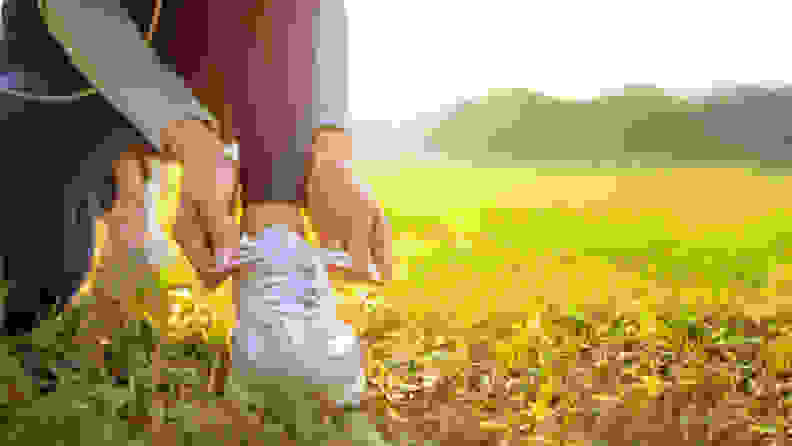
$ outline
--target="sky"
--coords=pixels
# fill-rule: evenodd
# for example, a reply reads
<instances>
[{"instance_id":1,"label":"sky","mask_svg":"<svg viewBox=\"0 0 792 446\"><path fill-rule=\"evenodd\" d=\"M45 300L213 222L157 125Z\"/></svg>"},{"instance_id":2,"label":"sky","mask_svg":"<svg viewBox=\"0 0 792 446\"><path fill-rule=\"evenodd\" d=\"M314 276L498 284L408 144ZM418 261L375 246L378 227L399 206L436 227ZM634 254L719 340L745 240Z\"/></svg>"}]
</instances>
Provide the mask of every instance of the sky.
<instances>
[{"instance_id":1,"label":"sky","mask_svg":"<svg viewBox=\"0 0 792 446\"><path fill-rule=\"evenodd\" d=\"M433 111L462 97L485 95L489 88L532 88L554 96L585 99L598 96L603 89L620 89L626 84L650 84L669 89L708 89L722 82L739 83L792 82L792 58L789 50L792 34L788 29L792 10L792 2L759 0L755 1L666 0L662 1L580 0L531 1L527 0L401 0L397 1L345 0L349 21L349 113L353 120L411 120L418 111Z\"/></svg>"}]
</instances>

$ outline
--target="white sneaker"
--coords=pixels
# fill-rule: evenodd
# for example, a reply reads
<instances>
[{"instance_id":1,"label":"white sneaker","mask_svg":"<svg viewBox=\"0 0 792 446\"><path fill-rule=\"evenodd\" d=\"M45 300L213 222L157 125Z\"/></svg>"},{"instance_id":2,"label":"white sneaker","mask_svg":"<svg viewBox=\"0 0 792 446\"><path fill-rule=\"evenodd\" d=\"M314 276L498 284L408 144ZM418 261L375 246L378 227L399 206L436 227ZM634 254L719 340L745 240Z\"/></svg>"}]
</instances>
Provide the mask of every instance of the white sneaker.
<instances>
[{"instance_id":1,"label":"white sneaker","mask_svg":"<svg viewBox=\"0 0 792 446\"><path fill-rule=\"evenodd\" d=\"M276 226L257 234L255 241L244 237L241 244L239 264L255 264L255 270L238 282L238 322L234 338L234 368L243 368L259 374L273 376L302 376L316 384L336 384L344 386L344 397L338 401L345 405L358 405L365 385L365 375L362 369L360 344L353 328L336 319L336 298L327 273L327 264L349 264L349 256L342 252L315 248L283 226Z\"/></svg>"}]
</instances>

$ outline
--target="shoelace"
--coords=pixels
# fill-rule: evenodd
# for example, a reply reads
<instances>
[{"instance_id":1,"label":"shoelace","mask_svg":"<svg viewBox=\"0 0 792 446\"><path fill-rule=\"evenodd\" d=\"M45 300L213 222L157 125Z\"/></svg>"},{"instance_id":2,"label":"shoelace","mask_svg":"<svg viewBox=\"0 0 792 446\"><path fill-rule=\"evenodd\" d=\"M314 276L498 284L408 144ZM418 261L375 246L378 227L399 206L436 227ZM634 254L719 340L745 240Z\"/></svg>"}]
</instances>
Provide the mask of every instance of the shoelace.
<instances>
[{"instance_id":1,"label":"shoelace","mask_svg":"<svg viewBox=\"0 0 792 446\"><path fill-rule=\"evenodd\" d=\"M250 290L254 287L256 296L270 297L281 312L309 314L318 309L321 299L333 292L326 265L348 266L351 260L347 253L339 251L313 247L297 235L288 231L286 226L277 225L257 234L256 239L251 241L246 235L241 239L239 260L234 264L256 264L256 269L253 277L240 282L240 289Z\"/></svg>"},{"instance_id":2,"label":"shoelace","mask_svg":"<svg viewBox=\"0 0 792 446\"><path fill-rule=\"evenodd\" d=\"M239 261L234 264L262 264L270 267L272 271L287 272L293 269L292 264L313 265L318 263L331 264L347 267L351 264L351 257L343 251L318 248L312 246L295 233L289 231L286 225L275 225L260 232L253 241L245 234L241 238ZM284 250L284 241L287 245Z\"/></svg>"}]
</instances>

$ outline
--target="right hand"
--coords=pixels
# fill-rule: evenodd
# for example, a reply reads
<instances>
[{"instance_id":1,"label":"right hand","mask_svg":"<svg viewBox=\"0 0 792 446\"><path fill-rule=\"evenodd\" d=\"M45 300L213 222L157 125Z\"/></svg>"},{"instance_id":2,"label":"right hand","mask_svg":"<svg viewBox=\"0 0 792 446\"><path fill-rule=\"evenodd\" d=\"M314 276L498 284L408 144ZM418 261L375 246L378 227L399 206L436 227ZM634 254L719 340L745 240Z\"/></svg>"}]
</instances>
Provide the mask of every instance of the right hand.
<instances>
[{"instance_id":1,"label":"right hand","mask_svg":"<svg viewBox=\"0 0 792 446\"><path fill-rule=\"evenodd\" d=\"M164 150L172 153L183 165L183 189L184 197L192 202L196 209L195 217L198 224L206 234L215 257L221 255L228 258L239 249L239 231L228 213L228 202L216 193L217 188L233 187L233 185L219 185L220 181L229 181L222 174L218 175L222 170L217 168L224 160L224 146L214 131L202 121L194 120L173 121L162 133L162 143Z\"/></svg>"},{"instance_id":2,"label":"right hand","mask_svg":"<svg viewBox=\"0 0 792 446\"><path fill-rule=\"evenodd\" d=\"M230 275L231 271L213 272L217 265L211 249L211 242L207 234L198 222L198 212L195 203L188 198L183 191L180 199L181 203L174 218L171 233L174 239L180 247L183 253L189 260L207 290L214 290ZM218 186L215 190L216 197L224 203L227 215L232 218L234 211L233 207L235 195L235 188ZM219 175L223 178L221 184L236 185L237 172L233 162L224 159L224 163L218 166ZM236 233L235 237L239 239L242 235Z\"/></svg>"}]
</instances>

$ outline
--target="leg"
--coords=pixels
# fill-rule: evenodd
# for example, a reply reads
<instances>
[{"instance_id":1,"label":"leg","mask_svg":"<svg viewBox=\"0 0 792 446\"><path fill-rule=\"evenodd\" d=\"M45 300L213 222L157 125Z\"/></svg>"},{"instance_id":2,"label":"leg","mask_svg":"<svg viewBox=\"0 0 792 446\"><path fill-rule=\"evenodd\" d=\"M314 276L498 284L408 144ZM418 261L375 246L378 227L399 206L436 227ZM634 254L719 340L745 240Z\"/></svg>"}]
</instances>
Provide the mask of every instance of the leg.
<instances>
[{"instance_id":1,"label":"leg","mask_svg":"<svg viewBox=\"0 0 792 446\"><path fill-rule=\"evenodd\" d=\"M144 179L145 173L141 160L136 151L130 150L123 153L119 159L114 162L113 172L117 187L117 193L112 207L106 215L108 226L108 238L104 251L106 257L111 258L118 255L125 255L129 248L142 248L145 235L145 217L144 208L145 200Z\"/></svg>"},{"instance_id":2,"label":"leg","mask_svg":"<svg viewBox=\"0 0 792 446\"><path fill-rule=\"evenodd\" d=\"M159 294L156 280L157 265L150 265L144 254L146 239L150 236L146 233L145 210L145 172L142 156L135 146L117 158L113 169L117 187L117 193L112 208L105 216L107 227L107 238L103 251L103 267L98 271L94 290L97 304L95 313L108 323L103 336L109 336L110 330L123 326L127 317L127 312L141 305L153 314L164 316L167 303ZM141 286L146 290L140 293Z\"/></svg>"}]
</instances>

